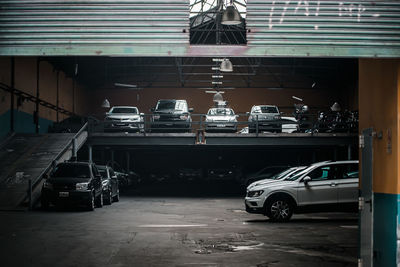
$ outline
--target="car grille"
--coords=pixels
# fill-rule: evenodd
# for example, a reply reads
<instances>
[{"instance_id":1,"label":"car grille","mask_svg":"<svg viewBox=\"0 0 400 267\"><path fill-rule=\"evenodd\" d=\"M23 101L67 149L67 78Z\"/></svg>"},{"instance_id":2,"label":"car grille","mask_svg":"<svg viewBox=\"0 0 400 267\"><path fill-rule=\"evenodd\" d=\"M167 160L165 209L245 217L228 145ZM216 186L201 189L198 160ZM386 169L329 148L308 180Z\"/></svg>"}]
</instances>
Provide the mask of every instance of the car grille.
<instances>
[{"instance_id":1,"label":"car grille","mask_svg":"<svg viewBox=\"0 0 400 267\"><path fill-rule=\"evenodd\" d=\"M65 190L74 190L76 189L76 185L74 184L54 184L53 186L54 190L60 191Z\"/></svg>"}]
</instances>

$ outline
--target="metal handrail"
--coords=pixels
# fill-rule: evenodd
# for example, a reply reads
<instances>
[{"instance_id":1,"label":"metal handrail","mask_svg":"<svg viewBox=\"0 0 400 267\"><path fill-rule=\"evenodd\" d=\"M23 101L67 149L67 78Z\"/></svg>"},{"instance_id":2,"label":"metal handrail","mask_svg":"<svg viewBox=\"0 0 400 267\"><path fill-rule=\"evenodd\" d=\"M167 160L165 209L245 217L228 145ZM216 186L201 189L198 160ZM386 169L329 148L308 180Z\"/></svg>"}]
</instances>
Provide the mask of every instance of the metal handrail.
<instances>
[{"instance_id":1,"label":"metal handrail","mask_svg":"<svg viewBox=\"0 0 400 267\"><path fill-rule=\"evenodd\" d=\"M43 175L49 172L50 170L51 169L55 167L55 162L61 158L74 144L75 140L88 128L88 122L86 122L82 127L74 136L68 143L57 155L49 165L34 179L29 179L28 182L28 192L27 197L29 201L29 208L31 211L33 205L32 200L32 191L43 178Z\"/></svg>"}]
</instances>

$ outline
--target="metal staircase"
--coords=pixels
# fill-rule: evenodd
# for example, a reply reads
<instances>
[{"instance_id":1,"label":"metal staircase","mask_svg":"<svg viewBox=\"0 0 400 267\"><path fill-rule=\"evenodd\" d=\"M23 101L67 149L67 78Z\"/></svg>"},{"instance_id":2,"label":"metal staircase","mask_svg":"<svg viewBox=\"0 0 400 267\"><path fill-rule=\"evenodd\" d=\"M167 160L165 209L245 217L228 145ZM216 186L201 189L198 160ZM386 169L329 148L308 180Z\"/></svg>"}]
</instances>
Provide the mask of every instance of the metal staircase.
<instances>
[{"instance_id":1,"label":"metal staircase","mask_svg":"<svg viewBox=\"0 0 400 267\"><path fill-rule=\"evenodd\" d=\"M43 180L43 175L51 170L54 165L58 162L68 160L75 156L80 147L86 142L88 135L86 123L78 133L29 134L16 134L12 136L4 143L0 145L0 210L22 210L31 208L33 203L40 197L40 191Z\"/></svg>"}]
</instances>

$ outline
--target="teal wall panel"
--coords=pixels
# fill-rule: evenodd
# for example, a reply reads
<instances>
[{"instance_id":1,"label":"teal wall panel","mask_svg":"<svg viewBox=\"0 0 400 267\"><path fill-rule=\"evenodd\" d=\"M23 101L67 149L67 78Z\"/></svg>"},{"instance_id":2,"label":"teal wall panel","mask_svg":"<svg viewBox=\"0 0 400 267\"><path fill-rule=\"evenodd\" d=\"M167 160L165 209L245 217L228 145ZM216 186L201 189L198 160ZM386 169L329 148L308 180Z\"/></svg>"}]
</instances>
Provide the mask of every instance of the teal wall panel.
<instances>
[{"instance_id":1,"label":"teal wall panel","mask_svg":"<svg viewBox=\"0 0 400 267\"><path fill-rule=\"evenodd\" d=\"M8 134L10 130L10 111L8 111L0 115L0 139Z\"/></svg>"},{"instance_id":2,"label":"teal wall panel","mask_svg":"<svg viewBox=\"0 0 400 267\"><path fill-rule=\"evenodd\" d=\"M14 110L14 131L18 133L35 133L35 125L33 121L33 115L22 111ZM4 137L10 130L10 110L0 115L0 137ZM49 128L53 123L53 121L43 118L39 118L39 133L47 133Z\"/></svg>"},{"instance_id":3,"label":"teal wall panel","mask_svg":"<svg viewBox=\"0 0 400 267\"><path fill-rule=\"evenodd\" d=\"M399 204L400 196L394 194L374 193L374 231L373 235L374 245L374 267L393 267L397 266L396 259L397 261L397 237L398 215L400 208Z\"/></svg>"}]
</instances>

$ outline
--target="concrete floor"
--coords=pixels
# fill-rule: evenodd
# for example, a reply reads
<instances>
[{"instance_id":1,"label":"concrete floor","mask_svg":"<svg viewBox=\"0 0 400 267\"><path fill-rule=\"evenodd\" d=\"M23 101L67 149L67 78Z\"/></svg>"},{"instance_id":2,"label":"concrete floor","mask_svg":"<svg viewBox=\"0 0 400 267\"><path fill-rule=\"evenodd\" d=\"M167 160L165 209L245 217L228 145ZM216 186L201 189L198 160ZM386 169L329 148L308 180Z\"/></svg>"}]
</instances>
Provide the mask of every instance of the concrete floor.
<instances>
[{"instance_id":1,"label":"concrete floor","mask_svg":"<svg viewBox=\"0 0 400 267\"><path fill-rule=\"evenodd\" d=\"M90 212L75 210L59 210L23 212L0 212L0 252L1 266L50 266L116 266L252 266L264 267L291 266L325 266L357 266L357 215L344 213L295 215L290 223L272 223L262 215L247 214L243 209L243 199L239 197L207 197L199 198L177 197L151 197L123 195L120 202Z\"/></svg>"}]
</instances>

